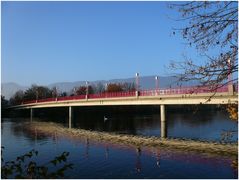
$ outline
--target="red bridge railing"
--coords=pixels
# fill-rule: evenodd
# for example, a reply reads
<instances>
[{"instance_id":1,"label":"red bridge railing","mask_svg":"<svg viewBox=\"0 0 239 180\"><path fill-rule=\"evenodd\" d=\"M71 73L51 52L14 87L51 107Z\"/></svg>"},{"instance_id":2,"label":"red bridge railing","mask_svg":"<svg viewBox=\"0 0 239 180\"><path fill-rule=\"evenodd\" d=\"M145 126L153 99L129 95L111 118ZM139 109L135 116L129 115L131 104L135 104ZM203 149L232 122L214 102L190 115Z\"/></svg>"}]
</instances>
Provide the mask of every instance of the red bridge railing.
<instances>
[{"instance_id":1,"label":"red bridge railing","mask_svg":"<svg viewBox=\"0 0 239 180\"><path fill-rule=\"evenodd\" d=\"M128 97L135 96L135 91L129 91L127 92L112 92L108 93L94 94L89 94L88 97L90 99L103 98L107 98L122 97Z\"/></svg>"},{"instance_id":2,"label":"red bridge railing","mask_svg":"<svg viewBox=\"0 0 239 180\"><path fill-rule=\"evenodd\" d=\"M140 91L140 96L149 96L162 95L166 95L189 94L207 93L214 92L226 92L228 91L228 87L227 86L223 86L214 90L213 90L208 87L201 87L194 86L190 87L174 88L167 88L156 90L146 90Z\"/></svg>"},{"instance_id":3,"label":"red bridge railing","mask_svg":"<svg viewBox=\"0 0 239 180\"><path fill-rule=\"evenodd\" d=\"M70 100L74 100L85 99L86 96L84 95L76 95L78 96L73 96L59 97L58 96L57 101L61 101Z\"/></svg>"},{"instance_id":4,"label":"red bridge railing","mask_svg":"<svg viewBox=\"0 0 239 180\"><path fill-rule=\"evenodd\" d=\"M228 88L227 86L223 86L214 90L213 90L208 87L203 87L191 86L191 87L171 88L166 88L151 90L141 90L138 92L138 96L152 96L163 95L192 94L206 93L213 92L228 92ZM110 92L95 94L84 95L70 96L63 97L51 98L42 99L26 101L22 102L22 104L40 103L43 102L63 101L71 100L90 99L110 98L125 97L131 97L136 96L136 91L128 91L126 92ZM234 88L237 93L238 89L237 83L234 87Z\"/></svg>"}]
</instances>

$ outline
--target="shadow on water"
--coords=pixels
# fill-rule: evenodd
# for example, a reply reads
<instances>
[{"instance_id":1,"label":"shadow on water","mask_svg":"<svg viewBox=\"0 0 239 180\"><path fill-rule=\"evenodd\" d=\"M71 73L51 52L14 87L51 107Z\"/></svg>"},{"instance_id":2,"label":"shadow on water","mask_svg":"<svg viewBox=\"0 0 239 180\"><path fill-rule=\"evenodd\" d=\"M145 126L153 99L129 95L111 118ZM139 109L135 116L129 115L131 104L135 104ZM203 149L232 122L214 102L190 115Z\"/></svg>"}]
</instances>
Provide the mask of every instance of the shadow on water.
<instances>
[{"instance_id":1,"label":"shadow on water","mask_svg":"<svg viewBox=\"0 0 239 180\"><path fill-rule=\"evenodd\" d=\"M73 107L73 113L72 128L79 128L89 130L112 132L123 134L150 136L160 136L160 129L161 125L160 120L160 110L159 106L103 106L98 106L94 107ZM201 106L170 106L166 107L166 115L168 138L181 138L214 141L220 141L223 132L232 131L237 132L237 123L229 119L228 114L212 105L205 105ZM67 128L69 125L68 118L69 108L49 108L47 109L34 109L34 116L41 121L61 123ZM232 137L227 141L238 141L237 133L234 133ZM24 110L24 115L29 118L29 111Z\"/></svg>"}]
</instances>

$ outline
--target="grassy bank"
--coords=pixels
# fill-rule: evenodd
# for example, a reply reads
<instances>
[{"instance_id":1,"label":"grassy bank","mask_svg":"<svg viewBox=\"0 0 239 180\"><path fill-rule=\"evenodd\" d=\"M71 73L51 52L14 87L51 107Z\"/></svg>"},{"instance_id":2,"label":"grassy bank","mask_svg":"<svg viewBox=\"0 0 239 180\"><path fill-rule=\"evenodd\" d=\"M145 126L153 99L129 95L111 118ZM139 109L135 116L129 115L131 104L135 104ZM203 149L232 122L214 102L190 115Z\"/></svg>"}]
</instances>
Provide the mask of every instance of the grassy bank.
<instances>
[{"instance_id":1,"label":"grassy bank","mask_svg":"<svg viewBox=\"0 0 239 180\"><path fill-rule=\"evenodd\" d=\"M36 131L47 134L51 133L55 134L56 133L61 136L65 136L75 138L89 138L90 140L101 141L124 144L128 145L132 145L140 147L144 146L149 147L161 147L187 151L196 151L206 153L219 154L229 156L237 156L238 152L238 144L236 143L231 144L227 144L208 142L195 141L191 140L167 139L162 139L158 137L146 137L129 135L125 135L103 132L99 132L80 129L76 129L72 128L71 129L67 128L55 123L36 122L32 122L28 127L32 131Z\"/></svg>"}]
</instances>

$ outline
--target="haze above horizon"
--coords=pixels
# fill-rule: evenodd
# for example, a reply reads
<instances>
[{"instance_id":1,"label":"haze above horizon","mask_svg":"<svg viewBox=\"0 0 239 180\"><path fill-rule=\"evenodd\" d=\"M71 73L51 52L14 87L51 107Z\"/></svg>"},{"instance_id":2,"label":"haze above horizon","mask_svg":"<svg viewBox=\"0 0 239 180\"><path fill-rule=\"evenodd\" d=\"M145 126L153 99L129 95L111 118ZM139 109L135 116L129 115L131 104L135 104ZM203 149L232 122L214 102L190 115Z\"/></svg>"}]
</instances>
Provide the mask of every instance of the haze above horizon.
<instances>
[{"instance_id":1,"label":"haze above horizon","mask_svg":"<svg viewBox=\"0 0 239 180\"><path fill-rule=\"evenodd\" d=\"M169 9L167 6L170 2L79 2L2 2L2 83L15 82L22 85L39 84L49 84L57 82L91 81L134 77L135 73L139 72L141 76L157 75L162 76L167 76L169 71L166 67L171 60L178 60L182 59L182 54L186 54L197 60L201 58L198 54L194 47L188 47L185 43L180 34L172 35L172 27L182 26L181 22L177 22L168 17L179 18L179 14L174 10Z\"/></svg>"}]
</instances>

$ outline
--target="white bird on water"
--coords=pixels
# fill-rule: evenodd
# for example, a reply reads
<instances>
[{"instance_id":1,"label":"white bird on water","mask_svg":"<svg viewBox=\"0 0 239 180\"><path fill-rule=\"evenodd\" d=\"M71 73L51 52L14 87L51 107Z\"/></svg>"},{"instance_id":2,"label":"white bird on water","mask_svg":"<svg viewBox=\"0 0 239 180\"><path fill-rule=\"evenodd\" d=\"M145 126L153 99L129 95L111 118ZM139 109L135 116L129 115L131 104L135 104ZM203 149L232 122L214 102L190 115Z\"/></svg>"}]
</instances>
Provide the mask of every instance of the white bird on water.
<instances>
[{"instance_id":1,"label":"white bird on water","mask_svg":"<svg viewBox=\"0 0 239 180\"><path fill-rule=\"evenodd\" d=\"M108 120L108 118L104 116L104 122Z\"/></svg>"}]
</instances>

